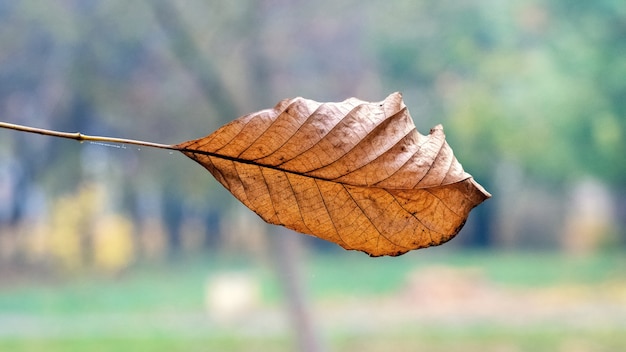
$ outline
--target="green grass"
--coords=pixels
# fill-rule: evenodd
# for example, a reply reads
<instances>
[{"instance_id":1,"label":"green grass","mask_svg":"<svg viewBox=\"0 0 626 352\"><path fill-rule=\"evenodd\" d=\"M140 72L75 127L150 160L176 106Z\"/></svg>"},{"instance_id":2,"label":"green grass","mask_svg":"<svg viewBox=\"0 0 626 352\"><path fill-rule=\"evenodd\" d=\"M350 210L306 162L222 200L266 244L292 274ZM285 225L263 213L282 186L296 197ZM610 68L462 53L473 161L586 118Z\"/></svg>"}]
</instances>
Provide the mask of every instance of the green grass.
<instances>
[{"instance_id":1,"label":"green grass","mask_svg":"<svg viewBox=\"0 0 626 352\"><path fill-rule=\"evenodd\" d=\"M0 350L5 351L23 352L30 351L61 352L80 352L89 351L94 352L125 351L135 351L148 352L153 351L174 352L179 351L183 352L206 351L290 351L290 345L286 340L258 339L242 339L235 336L224 336L217 338L191 338L169 337L133 338L104 338L100 337L90 338L56 339L0 340Z\"/></svg>"},{"instance_id":2,"label":"green grass","mask_svg":"<svg viewBox=\"0 0 626 352\"><path fill-rule=\"evenodd\" d=\"M530 352L577 351L615 351L622 350L626 344L626 337L622 336L625 330L564 330L552 327L542 326L522 329L489 325L480 325L460 328L445 326L416 327L412 330L407 330L391 334L387 334L344 336L334 343L338 350L347 351L387 351L391 345L395 351L417 351L444 352L526 351Z\"/></svg>"},{"instance_id":3,"label":"green grass","mask_svg":"<svg viewBox=\"0 0 626 352\"><path fill-rule=\"evenodd\" d=\"M260 261L207 256L190 258L171 263L137 265L120 278L114 279L86 275L76 279L47 284L23 281L16 285L0 285L0 351L201 351L210 350L241 351L258 350L285 351L293 349L293 338L289 330L289 322L281 324L268 323L268 330L258 331L259 325L241 321L224 325L205 319L204 292L208 277L224 271L242 271L250 273L261 280L264 309L279 311L282 301L281 287L270 264ZM516 289L536 289L566 285L596 288L607 282L623 281L626 276L626 256L619 253L580 257L544 252L503 253L495 252L457 252L435 248L408 254L397 258L370 258L360 253L344 252L322 255L306 256L300 268L302 282L311 301L338 304L347 300L375 301L378 297L387 297L399 291L405 284L408 275L433 266L475 268L495 286ZM324 331L324 341L336 351L381 351L392 345L394 350L415 350L417 346L429 351L542 351L567 350L567 343L583 345L582 351L620 350L626 347L626 323L609 326L551 326L538 324L517 326L475 322L462 323L430 324L411 322L373 331L357 326L343 326Z\"/></svg>"},{"instance_id":4,"label":"green grass","mask_svg":"<svg viewBox=\"0 0 626 352\"><path fill-rule=\"evenodd\" d=\"M450 266L460 268L472 268L480 270L489 280L501 285L515 287L542 287L560 284L595 284L613 279L626 277L626 257L620 253L580 257L570 256L548 252L525 252L509 253L472 251L456 252L435 248L426 253L416 253L394 258L363 258L357 255L331 256L317 256L309 263L307 280L311 289L317 297L323 297L327 295L346 294L373 295L387 293L395 290L403 284L403 280L409 272L432 266Z\"/></svg>"},{"instance_id":5,"label":"green grass","mask_svg":"<svg viewBox=\"0 0 626 352\"><path fill-rule=\"evenodd\" d=\"M540 352L565 351L621 351L626 345L624 330L589 330L565 331L548 327L540 327L528 329L516 329L493 326L478 326L460 329L443 326L415 326L396 333L364 334L344 334L327 338L324 344L331 345L333 351L428 351L455 352L517 351ZM293 351L294 342L287 336L255 337L224 334L218 335L210 334L206 337L173 336L117 337L96 336L94 337L7 339L0 340L0 350L18 352L25 351L67 352L78 351L161 351L165 352L180 351Z\"/></svg>"},{"instance_id":6,"label":"green grass","mask_svg":"<svg viewBox=\"0 0 626 352\"><path fill-rule=\"evenodd\" d=\"M578 284L589 285L626 277L626 257L620 254L574 257L551 253L529 253L456 252L429 250L432 252L410 254L395 258L370 258L360 253L342 252L337 255L319 255L307 258L305 263L301 263L302 280L309 291L309 296L314 299L325 299L340 296L374 296L395 291L403 284L407 274L418 269L437 265L479 269L489 280L502 285L516 287L538 287L562 284ZM0 287L0 313L30 313L71 314L87 312L133 312L190 310L202 308L204 298L197 293L203 291L207 280L212 274L225 270L251 272L262 279L264 296L269 302L280 301L280 289L270 265L259 264L253 261L197 257L176 262L138 266L122 277L116 280L99 277L85 277L55 284L40 284L33 282L14 287Z\"/></svg>"}]
</instances>

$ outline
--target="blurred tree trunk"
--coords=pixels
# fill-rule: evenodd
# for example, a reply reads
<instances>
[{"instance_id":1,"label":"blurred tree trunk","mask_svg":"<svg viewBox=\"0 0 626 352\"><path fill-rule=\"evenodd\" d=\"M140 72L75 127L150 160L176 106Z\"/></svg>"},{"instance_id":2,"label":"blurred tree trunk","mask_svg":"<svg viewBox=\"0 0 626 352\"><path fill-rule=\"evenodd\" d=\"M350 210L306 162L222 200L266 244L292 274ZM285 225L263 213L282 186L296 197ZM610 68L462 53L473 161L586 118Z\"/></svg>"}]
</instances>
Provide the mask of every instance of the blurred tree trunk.
<instances>
[{"instance_id":1,"label":"blurred tree trunk","mask_svg":"<svg viewBox=\"0 0 626 352\"><path fill-rule=\"evenodd\" d=\"M616 214L615 214L617 221L616 227L617 227L619 243L622 248L626 248L626 188L620 188L616 193Z\"/></svg>"},{"instance_id":2,"label":"blurred tree trunk","mask_svg":"<svg viewBox=\"0 0 626 352\"><path fill-rule=\"evenodd\" d=\"M320 351L320 342L311 312L309 302L305 293L306 287L302 279L301 267L303 250L300 238L291 231L282 227L273 226L269 238L269 250L274 262L279 281L282 285L288 311L295 331L298 350L305 352L315 352ZM242 24L246 26L245 30L248 34L249 40L246 52L247 62L252 75L254 84L264 89L252 89L256 93L251 96L261 106L270 106L274 103L269 101L272 94L272 88L269 69L270 66L263 51L260 28L263 28L263 18L266 18L264 11L267 5L267 1L256 1L249 7Z\"/></svg>"},{"instance_id":3,"label":"blurred tree trunk","mask_svg":"<svg viewBox=\"0 0 626 352\"><path fill-rule=\"evenodd\" d=\"M278 277L283 289L288 310L296 335L296 341L299 351L308 352L312 352L321 351L320 340L314 321L314 317L311 311L311 306L305 293L306 289L303 279L302 266L303 248L300 236L292 231L282 227L274 226L272 232L269 237L270 241L270 249L275 255L272 256Z\"/></svg>"},{"instance_id":4,"label":"blurred tree trunk","mask_svg":"<svg viewBox=\"0 0 626 352\"><path fill-rule=\"evenodd\" d=\"M179 12L169 1L159 0L151 3L152 10L158 23L169 38L171 50L185 68L191 72L197 79L205 97L224 118L233 119L238 117L240 113L234 98L215 67L200 51L182 20ZM275 259L275 266L278 278L282 285L285 295L287 310L294 325L298 346L301 351L314 352L320 350L312 319L298 270L298 251L299 244L296 236L279 236L275 233L270 239L269 253L271 257ZM251 39L248 48L247 54L250 58L248 63L253 74L252 84L264 88L254 90L261 93L253 98L262 104L271 104L266 101L270 95L270 83L267 63L257 41L262 16L261 12L263 4L254 3L259 7L251 7L242 20Z\"/></svg>"},{"instance_id":5,"label":"blurred tree trunk","mask_svg":"<svg viewBox=\"0 0 626 352\"><path fill-rule=\"evenodd\" d=\"M172 52L180 62L196 79L205 97L212 105L221 116L220 117L226 119L233 119L239 116L239 110L232 95L222 80L215 67L200 51L182 20L179 12L170 1L164 0L155 0L150 3L156 20L163 31L169 39L170 48Z\"/></svg>"}]
</instances>

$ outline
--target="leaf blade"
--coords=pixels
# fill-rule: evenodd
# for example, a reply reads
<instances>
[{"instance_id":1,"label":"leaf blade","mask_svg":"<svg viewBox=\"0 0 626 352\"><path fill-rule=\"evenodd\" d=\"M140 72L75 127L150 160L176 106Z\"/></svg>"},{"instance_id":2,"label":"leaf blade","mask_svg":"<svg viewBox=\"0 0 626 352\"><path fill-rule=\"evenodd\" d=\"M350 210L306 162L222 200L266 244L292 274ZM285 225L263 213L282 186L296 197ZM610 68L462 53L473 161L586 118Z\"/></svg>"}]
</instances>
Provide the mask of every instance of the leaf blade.
<instances>
[{"instance_id":1,"label":"leaf blade","mask_svg":"<svg viewBox=\"0 0 626 352\"><path fill-rule=\"evenodd\" d=\"M399 93L394 93L381 102L371 103L354 98L337 103L320 103L302 98L286 99L278 103L275 107L244 116L226 125L207 137L184 142L176 146L181 152L202 165L238 199L267 222L280 225L336 243L347 249L359 250L374 256L403 254L410 250L445 243L456 235L465 222L470 210L491 196L460 165L446 142L442 126L435 126L426 137L418 133Z\"/></svg>"}]
</instances>

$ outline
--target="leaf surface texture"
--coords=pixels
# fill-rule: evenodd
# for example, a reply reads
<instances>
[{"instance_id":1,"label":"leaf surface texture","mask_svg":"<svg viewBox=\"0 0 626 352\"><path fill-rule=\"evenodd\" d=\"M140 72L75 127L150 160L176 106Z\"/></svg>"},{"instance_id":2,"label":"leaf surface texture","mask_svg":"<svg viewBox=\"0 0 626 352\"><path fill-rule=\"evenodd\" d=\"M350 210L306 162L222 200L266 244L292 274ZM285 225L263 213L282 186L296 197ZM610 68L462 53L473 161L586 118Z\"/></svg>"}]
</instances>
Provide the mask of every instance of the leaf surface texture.
<instances>
[{"instance_id":1,"label":"leaf surface texture","mask_svg":"<svg viewBox=\"0 0 626 352\"><path fill-rule=\"evenodd\" d=\"M285 226L296 231L334 242L347 249L362 251L372 256L399 255L411 250L442 244L454 237L463 226L471 209L491 196L462 167L446 142L442 126L435 126L426 137L417 131L400 93L394 93L381 102L367 102L354 98L336 103L322 103L302 98L285 99L272 108L242 116L205 137L185 142L175 146L183 153L203 166L238 199L269 223Z\"/></svg>"}]
</instances>

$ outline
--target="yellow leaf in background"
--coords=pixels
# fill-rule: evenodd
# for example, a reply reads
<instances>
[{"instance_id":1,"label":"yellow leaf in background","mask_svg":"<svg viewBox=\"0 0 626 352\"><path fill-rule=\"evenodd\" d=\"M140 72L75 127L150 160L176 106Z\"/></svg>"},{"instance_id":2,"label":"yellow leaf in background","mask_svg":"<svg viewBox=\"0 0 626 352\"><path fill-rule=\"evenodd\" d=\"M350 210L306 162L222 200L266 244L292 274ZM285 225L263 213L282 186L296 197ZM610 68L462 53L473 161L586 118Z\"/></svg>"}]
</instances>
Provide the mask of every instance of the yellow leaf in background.
<instances>
[{"instance_id":1,"label":"yellow leaf in background","mask_svg":"<svg viewBox=\"0 0 626 352\"><path fill-rule=\"evenodd\" d=\"M133 261L134 257L133 228L131 221L123 216L116 214L108 214L99 218L94 226L93 243L94 264L98 268L108 273L115 274L124 269Z\"/></svg>"}]
</instances>

